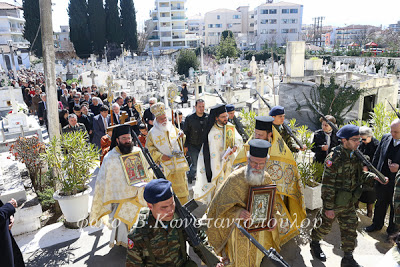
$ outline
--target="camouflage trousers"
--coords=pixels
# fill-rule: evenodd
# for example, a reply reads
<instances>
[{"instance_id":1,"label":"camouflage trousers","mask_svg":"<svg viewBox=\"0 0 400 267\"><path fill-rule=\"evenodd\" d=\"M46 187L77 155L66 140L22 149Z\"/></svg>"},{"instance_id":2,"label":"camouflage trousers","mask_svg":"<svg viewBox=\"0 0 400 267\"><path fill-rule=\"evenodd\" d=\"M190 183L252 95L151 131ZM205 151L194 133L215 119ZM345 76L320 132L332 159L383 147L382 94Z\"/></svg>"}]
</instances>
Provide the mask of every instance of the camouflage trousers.
<instances>
[{"instance_id":1,"label":"camouflage trousers","mask_svg":"<svg viewBox=\"0 0 400 267\"><path fill-rule=\"evenodd\" d=\"M331 230L334 220L337 219L339 224L341 235L341 247L342 251L347 252L353 252L356 246L357 238L357 234L356 230L358 223L358 218L353 204L346 207L334 208L335 218L331 219L327 218L325 214L325 209L322 208L320 212L316 215L316 221L321 221L320 225L312 230L311 237L312 241L319 241L325 237Z\"/></svg>"}]
</instances>

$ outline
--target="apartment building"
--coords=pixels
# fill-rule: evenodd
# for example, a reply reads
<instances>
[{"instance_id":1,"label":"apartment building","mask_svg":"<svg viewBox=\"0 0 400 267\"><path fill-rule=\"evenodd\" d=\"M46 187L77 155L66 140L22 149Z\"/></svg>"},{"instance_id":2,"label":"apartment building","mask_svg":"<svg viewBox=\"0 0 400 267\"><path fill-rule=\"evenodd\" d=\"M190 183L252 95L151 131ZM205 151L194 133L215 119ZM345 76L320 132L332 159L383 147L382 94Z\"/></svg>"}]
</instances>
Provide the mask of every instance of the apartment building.
<instances>
[{"instance_id":1,"label":"apartment building","mask_svg":"<svg viewBox=\"0 0 400 267\"><path fill-rule=\"evenodd\" d=\"M236 40L238 47L243 48L247 47L251 39L254 34L254 15L253 11L249 10L249 6L239 6L236 10L224 9L219 9L211 11L206 13L204 17L204 24L205 28L204 33L205 46L211 46L218 45L220 41L222 32L226 30L232 31Z\"/></svg>"},{"instance_id":2,"label":"apartment building","mask_svg":"<svg viewBox=\"0 0 400 267\"><path fill-rule=\"evenodd\" d=\"M154 53L159 53L164 50L177 49L191 47L197 47L200 39L193 34L188 34L186 24L187 20L185 3L186 4L187 0L155 0L155 8L150 13L151 20L146 22L146 26L148 30L150 29L151 33L149 37L148 46L148 51L154 51Z\"/></svg>"},{"instance_id":3,"label":"apartment building","mask_svg":"<svg viewBox=\"0 0 400 267\"><path fill-rule=\"evenodd\" d=\"M17 6L9 4L4 2L0 2L0 45L7 45L8 40L12 40L15 47L20 48L29 48L29 42L23 38L23 31L25 23L22 13L22 7Z\"/></svg>"},{"instance_id":4,"label":"apartment building","mask_svg":"<svg viewBox=\"0 0 400 267\"><path fill-rule=\"evenodd\" d=\"M254 25L256 49L260 51L266 43L270 45L274 44L281 45L286 45L286 41L296 41L301 40L301 32L303 9L303 5L286 2L280 2L274 3L270 2L261 5L255 8L254 13L255 20Z\"/></svg>"},{"instance_id":5,"label":"apartment building","mask_svg":"<svg viewBox=\"0 0 400 267\"><path fill-rule=\"evenodd\" d=\"M398 21L397 24L391 24L389 25L389 29L390 29L395 32L400 32L400 21Z\"/></svg>"},{"instance_id":6,"label":"apartment building","mask_svg":"<svg viewBox=\"0 0 400 267\"><path fill-rule=\"evenodd\" d=\"M336 29L336 42L337 42L342 46L347 46L350 44L354 43L359 45L363 45L368 42L369 37L372 36L373 33L382 30L380 29L382 28L369 25L350 25L345 27L339 28Z\"/></svg>"},{"instance_id":7,"label":"apartment building","mask_svg":"<svg viewBox=\"0 0 400 267\"><path fill-rule=\"evenodd\" d=\"M193 34L200 37L201 41L203 41L205 33L204 32L205 28L204 21L204 17L201 16L201 14L199 14L188 18L186 25L188 32L188 33Z\"/></svg>"},{"instance_id":8,"label":"apartment building","mask_svg":"<svg viewBox=\"0 0 400 267\"><path fill-rule=\"evenodd\" d=\"M25 23L22 13L22 7L17 6L3 2L0 2L0 51L1 49L0 58L0 65L3 70L12 70L14 63L16 68L18 71L23 64L26 68L30 67L29 55L28 50L30 44L23 36L23 31ZM12 47L12 54L10 48L10 44Z\"/></svg>"}]
</instances>

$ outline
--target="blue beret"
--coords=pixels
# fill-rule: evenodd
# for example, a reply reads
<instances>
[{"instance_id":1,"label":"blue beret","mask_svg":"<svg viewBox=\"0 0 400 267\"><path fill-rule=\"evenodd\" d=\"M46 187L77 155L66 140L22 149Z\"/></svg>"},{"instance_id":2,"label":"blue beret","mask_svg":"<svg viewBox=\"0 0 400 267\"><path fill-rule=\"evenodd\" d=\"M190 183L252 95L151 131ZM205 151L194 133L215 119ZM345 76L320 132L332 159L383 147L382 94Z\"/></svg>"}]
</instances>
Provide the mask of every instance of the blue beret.
<instances>
[{"instance_id":1,"label":"blue beret","mask_svg":"<svg viewBox=\"0 0 400 267\"><path fill-rule=\"evenodd\" d=\"M227 112L234 111L235 108L233 104L227 104L226 107Z\"/></svg>"},{"instance_id":2,"label":"blue beret","mask_svg":"<svg viewBox=\"0 0 400 267\"><path fill-rule=\"evenodd\" d=\"M266 158L268 154L268 150L270 146L271 148L271 143L267 141L259 139L253 139L249 141L250 150L249 148L250 155L255 157L262 158Z\"/></svg>"},{"instance_id":3,"label":"blue beret","mask_svg":"<svg viewBox=\"0 0 400 267\"><path fill-rule=\"evenodd\" d=\"M353 136L359 135L359 127L355 125L349 124L344 126L340 129L339 130L336 135L339 139L348 139L352 137Z\"/></svg>"},{"instance_id":4,"label":"blue beret","mask_svg":"<svg viewBox=\"0 0 400 267\"><path fill-rule=\"evenodd\" d=\"M173 195L173 193L171 187L172 183L170 181L163 179L154 179L149 182L145 187L144 192L144 199L149 203L153 204L170 199Z\"/></svg>"},{"instance_id":5,"label":"blue beret","mask_svg":"<svg viewBox=\"0 0 400 267\"><path fill-rule=\"evenodd\" d=\"M274 116L281 115L285 113L284 108L285 107L280 106L276 106L272 108L269 113L270 116Z\"/></svg>"}]
</instances>

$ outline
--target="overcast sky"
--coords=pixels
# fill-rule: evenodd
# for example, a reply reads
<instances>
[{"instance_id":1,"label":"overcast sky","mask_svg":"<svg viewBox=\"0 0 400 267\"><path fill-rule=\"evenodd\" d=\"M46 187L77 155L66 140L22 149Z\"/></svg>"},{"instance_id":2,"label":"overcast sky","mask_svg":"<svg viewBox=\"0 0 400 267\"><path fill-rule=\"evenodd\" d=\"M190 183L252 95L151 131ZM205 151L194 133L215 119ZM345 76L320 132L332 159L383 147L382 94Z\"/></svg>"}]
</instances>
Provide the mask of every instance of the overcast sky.
<instances>
[{"instance_id":1,"label":"overcast sky","mask_svg":"<svg viewBox=\"0 0 400 267\"><path fill-rule=\"evenodd\" d=\"M378 1L352 0L290 0L289 2L303 5L303 24L312 24L312 18L320 16L326 17L322 25L343 26L353 24L368 24L376 26L382 25L385 27L400 20L400 14L399 10L400 4L399 0L382 0ZM221 8L235 9L239 6L249 5L251 9L266 2L262 0L187 0L186 5L188 17L201 13L203 16L206 12ZM59 25L68 25L68 18L67 9L69 0L52 0L53 4L53 27L55 31L59 31ZM143 21L149 18L149 11L154 8L154 0L134 0L135 7L137 12L137 20L139 27L143 27ZM14 0L6 0L7 2L14 3ZM21 4L23 0L15 0Z\"/></svg>"}]
</instances>

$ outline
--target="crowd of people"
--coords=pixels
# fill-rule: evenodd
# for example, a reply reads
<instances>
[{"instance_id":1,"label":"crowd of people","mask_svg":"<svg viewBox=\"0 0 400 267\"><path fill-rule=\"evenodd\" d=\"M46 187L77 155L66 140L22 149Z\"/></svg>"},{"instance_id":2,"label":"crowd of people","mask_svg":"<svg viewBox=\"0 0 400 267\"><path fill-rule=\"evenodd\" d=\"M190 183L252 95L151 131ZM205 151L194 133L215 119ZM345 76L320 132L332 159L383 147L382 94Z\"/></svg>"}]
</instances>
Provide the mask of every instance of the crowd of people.
<instances>
[{"instance_id":1,"label":"crowd of people","mask_svg":"<svg viewBox=\"0 0 400 267\"><path fill-rule=\"evenodd\" d=\"M211 223L206 231L202 233L202 241L207 248L218 260L218 267L229 262L233 266L259 266L266 261L263 254L254 247L248 247L249 241L233 224L218 228L214 222L227 219L251 220L255 218L249 209L249 190L254 187L275 185L276 189L275 202L272 206L270 219L274 221L285 220L290 226L275 223L250 234L267 249L272 247L279 251L281 246L298 234L301 222L306 216L302 186L293 154L306 150L306 146L299 146L284 126L285 108L277 105L271 109L268 116L255 117L255 131L249 139L244 132L242 125L235 118L235 106L220 104L212 106L208 115L205 111L206 102L202 99L196 99L193 113L184 118L182 112L176 111L172 123L168 118L164 105L155 98L149 98L149 107L143 112L133 97L123 92L108 103L107 94L100 93L95 85L79 88L75 82L70 85L57 78L57 93L59 104L60 130L64 133L78 131L86 132L89 141L98 147L102 162L97 178L90 218L90 224L97 225L101 222L113 228L109 246L119 245L127 247L127 266L191 266L191 261L186 253L186 234L181 227L153 228L159 220L167 224L175 220L176 200L183 205L189 201L189 185L193 184L193 199L207 205L207 217ZM316 218L322 224L312 230L310 247L314 257L322 261L327 261L319 242L330 232L334 219L338 220L341 232L342 266L360 266L352 256L356 245L358 220L356 210L360 202L367 203L367 216L372 218L372 224L364 229L368 232L382 230L387 210L390 206L389 224L386 230L389 236L398 233L400 197L395 195L396 177L400 162L400 120L396 119L391 125L391 132L383 136L380 142L374 137L371 128L346 125L336 132L326 121L336 124L336 119L328 114L321 122L321 129L314 133L312 150L315 154L314 160L325 166L322 182L322 194L323 206ZM42 74L25 70L19 82L25 99L31 113L37 115L40 123L47 126L45 83ZM125 168L119 157L133 153L141 154L142 161L134 166L139 170L149 170L149 164L142 155L147 151L166 179L156 179L156 172L150 171L141 172L149 182L144 187L127 182ZM378 179L354 153L358 148L385 177L384 181ZM188 102L187 85L183 83L181 93L182 104ZM195 249L204 262L204 255ZM148 149L142 152L138 144Z\"/></svg>"}]
</instances>

